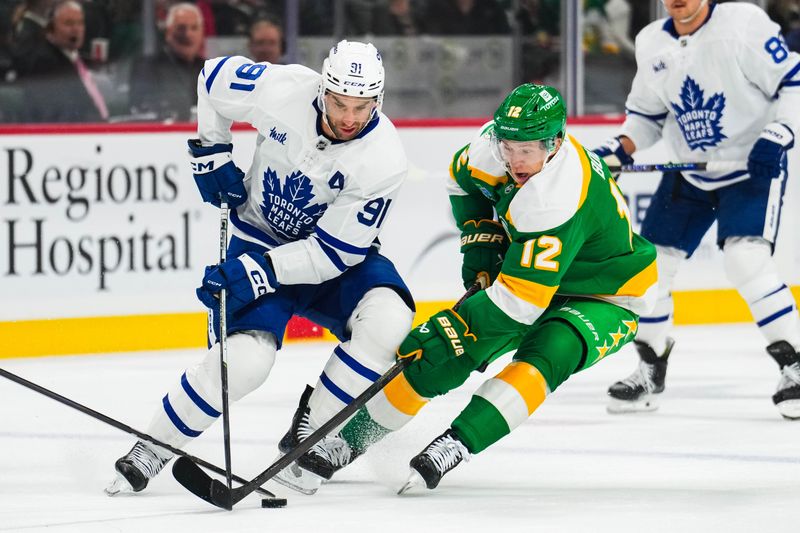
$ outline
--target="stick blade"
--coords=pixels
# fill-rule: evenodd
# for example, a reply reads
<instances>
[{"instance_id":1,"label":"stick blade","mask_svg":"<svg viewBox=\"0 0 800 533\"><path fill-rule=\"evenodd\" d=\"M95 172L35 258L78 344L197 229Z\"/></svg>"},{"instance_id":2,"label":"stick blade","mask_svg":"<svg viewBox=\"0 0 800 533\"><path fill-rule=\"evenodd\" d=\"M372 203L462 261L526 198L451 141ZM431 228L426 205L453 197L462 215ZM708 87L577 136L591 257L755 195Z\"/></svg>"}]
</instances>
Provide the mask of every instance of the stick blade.
<instances>
[{"instance_id":1,"label":"stick blade","mask_svg":"<svg viewBox=\"0 0 800 533\"><path fill-rule=\"evenodd\" d=\"M186 489L198 497L211 504L224 509L230 510L232 506L230 502L230 493L227 488L222 483L217 480L212 478L196 464L186 457L178 457L173 465L172 470L174 478Z\"/></svg>"}]
</instances>

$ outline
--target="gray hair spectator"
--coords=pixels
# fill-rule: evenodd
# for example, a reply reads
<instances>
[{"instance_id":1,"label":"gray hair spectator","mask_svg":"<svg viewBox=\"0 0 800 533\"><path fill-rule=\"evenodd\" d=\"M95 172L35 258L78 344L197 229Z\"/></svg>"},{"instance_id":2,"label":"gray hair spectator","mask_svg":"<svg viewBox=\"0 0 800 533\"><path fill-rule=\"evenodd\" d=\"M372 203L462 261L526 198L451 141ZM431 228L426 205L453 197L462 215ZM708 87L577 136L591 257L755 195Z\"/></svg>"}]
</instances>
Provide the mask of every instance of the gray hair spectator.
<instances>
[{"instance_id":1,"label":"gray hair spectator","mask_svg":"<svg viewBox=\"0 0 800 533\"><path fill-rule=\"evenodd\" d=\"M130 96L131 112L143 119L154 119L168 121L180 120L185 121L191 119L197 99L196 91L197 77L204 64L202 53L205 38L202 13L196 5L186 2L182 2L171 6L167 14L164 35L164 45L155 57L140 57L133 63L130 76Z\"/></svg>"}]
</instances>

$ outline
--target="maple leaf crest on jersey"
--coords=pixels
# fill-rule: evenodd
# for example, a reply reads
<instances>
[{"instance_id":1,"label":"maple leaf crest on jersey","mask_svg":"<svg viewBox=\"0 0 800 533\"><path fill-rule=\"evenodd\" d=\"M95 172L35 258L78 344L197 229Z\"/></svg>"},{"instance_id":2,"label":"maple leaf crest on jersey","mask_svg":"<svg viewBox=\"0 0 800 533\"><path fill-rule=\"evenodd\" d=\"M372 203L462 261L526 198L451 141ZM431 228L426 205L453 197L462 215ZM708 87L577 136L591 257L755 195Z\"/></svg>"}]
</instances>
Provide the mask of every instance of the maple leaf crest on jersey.
<instances>
[{"instance_id":1,"label":"maple leaf crest on jersey","mask_svg":"<svg viewBox=\"0 0 800 533\"><path fill-rule=\"evenodd\" d=\"M268 167L264 174L264 188L263 197L264 203L260 206L263 215L276 234L287 240L295 240L308 237L313 230L318 220L327 209L327 204L311 204L315 196L312 191L312 185L310 179L298 170L285 177L282 185L275 171Z\"/></svg>"},{"instance_id":2,"label":"maple leaf crest on jersey","mask_svg":"<svg viewBox=\"0 0 800 533\"><path fill-rule=\"evenodd\" d=\"M704 97L704 91L695 80L687 76L682 86L680 94L682 106L673 102L670 102L675 114L676 120L687 143L692 150L699 149L703 151L718 144L727 137L722 131L720 123L725 106L725 96L721 93L714 94L705 102Z\"/></svg>"}]
</instances>

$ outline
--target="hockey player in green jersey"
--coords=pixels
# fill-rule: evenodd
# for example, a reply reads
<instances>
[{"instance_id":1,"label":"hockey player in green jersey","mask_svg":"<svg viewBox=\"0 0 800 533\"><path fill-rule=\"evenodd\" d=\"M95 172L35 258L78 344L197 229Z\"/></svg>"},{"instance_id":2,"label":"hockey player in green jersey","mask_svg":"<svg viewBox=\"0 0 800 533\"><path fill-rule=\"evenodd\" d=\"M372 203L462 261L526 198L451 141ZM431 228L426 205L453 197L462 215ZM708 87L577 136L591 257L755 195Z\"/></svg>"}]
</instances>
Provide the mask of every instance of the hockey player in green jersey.
<instances>
[{"instance_id":1,"label":"hockey player in green jersey","mask_svg":"<svg viewBox=\"0 0 800 533\"><path fill-rule=\"evenodd\" d=\"M639 314L650 310L655 300L657 279L655 247L633 231L626 202L604 163L565 132L566 110L562 97L553 87L525 84L513 90L472 142L455 153L450 171L449 192L454 217L461 231L462 275L465 288L480 280L484 288L455 309L442 310L411 331L398 349L399 358L414 357L414 361L350 420L335 439L328 439L325 446L311 450L316 461L305 461L321 477L328 478L382 436L405 425L431 399L461 386L469 376L504 354L516 350L512 360L499 374L483 383L448 429L411 460L412 475L401 492L419 484L435 489L444 474L472 455L483 451L525 421L567 378L614 353L635 337Z\"/></svg>"}]
</instances>

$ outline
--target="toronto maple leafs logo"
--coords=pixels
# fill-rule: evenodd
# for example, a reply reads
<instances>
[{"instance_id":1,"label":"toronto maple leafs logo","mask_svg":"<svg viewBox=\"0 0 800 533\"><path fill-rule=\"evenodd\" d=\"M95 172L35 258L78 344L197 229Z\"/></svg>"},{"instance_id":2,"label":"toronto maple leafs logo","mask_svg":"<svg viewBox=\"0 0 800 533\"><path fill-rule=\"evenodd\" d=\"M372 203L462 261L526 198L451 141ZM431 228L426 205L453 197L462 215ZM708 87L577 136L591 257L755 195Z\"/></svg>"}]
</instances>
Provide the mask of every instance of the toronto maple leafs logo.
<instances>
[{"instance_id":1,"label":"toronto maple leafs logo","mask_svg":"<svg viewBox=\"0 0 800 533\"><path fill-rule=\"evenodd\" d=\"M722 140L728 137L722 133L720 122L725 106L725 95L717 92L706 101L704 99L704 92L694 79L687 77L683 84L680 95L682 106L671 101L672 107L675 113L677 122L687 143L692 150L699 149L704 151L708 148L718 145Z\"/></svg>"},{"instance_id":2,"label":"toronto maple leafs logo","mask_svg":"<svg viewBox=\"0 0 800 533\"><path fill-rule=\"evenodd\" d=\"M282 184L275 171L268 167L264 174L264 189L263 198L264 202L261 206L262 213L276 234L287 240L296 240L305 238L311 233L317 222L327 208L327 204L312 204L311 201L315 198L310 180L302 172L297 171L287 176Z\"/></svg>"}]
</instances>

